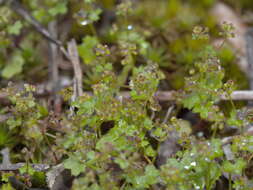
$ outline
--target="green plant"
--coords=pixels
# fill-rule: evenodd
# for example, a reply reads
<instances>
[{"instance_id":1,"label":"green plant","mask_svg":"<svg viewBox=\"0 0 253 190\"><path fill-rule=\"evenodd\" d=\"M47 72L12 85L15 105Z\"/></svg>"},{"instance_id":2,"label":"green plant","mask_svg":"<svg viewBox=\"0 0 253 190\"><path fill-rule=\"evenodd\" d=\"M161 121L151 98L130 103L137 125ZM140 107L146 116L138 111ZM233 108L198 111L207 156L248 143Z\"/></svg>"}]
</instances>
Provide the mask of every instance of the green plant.
<instances>
[{"instance_id":1,"label":"green plant","mask_svg":"<svg viewBox=\"0 0 253 190\"><path fill-rule=\"evenodd\" d=\"M0 89L0 93L6 94L9 104L0 108L2 114L9 117L0 124L0 146L21 147L23 151L13 156L14 160L25 162L24 166L19 169L20 180L29 186L33 186L33 180L45 184L45 173L35 172L30 163L48 163L53 165L62 164L74 177L72 190L93 189L133 190L155 189L159 186L169 189L201 189L212 190L221 176L227 177L230 189L250 189L251 178L245 174L252 161L252 137L244 134L252 119L251 110L246 108L237 108L230 96L236 86L232 80L225 81L227 76L220 60L233 57L227 49L211 45L213 25L211 21L203 21L208 27L193 26L199 23L196 14L193 10L193 0L186 5L180 0L158 1L161 11L155 18L148 11L154 5L154 1L147 1L146 9L134 4L130 1L124 1L116 6L110 1L103 1L102 5L93 0L83 0L78 8L74 1L23 1L35 18L42 23L46 24L63 16L72 15L71 21L76 24L71 32L79 38L78 50L82 63L81 67L85 69L83 82L85 91L81 96L76 96L72 87L62 89L57 95L61 95L64 100L61 112L54 113L45 99L36 98L37 86L25 84L20 90L13 84ZM8 51L11 46L11 41L27 27L27 22L16 20L14 15L5 5L0 11L5 13L0 25L7 28L0 36L2 47L0 51L1 76L6 79L19 79L33 68L40 63L33 43L42 40L36 33L24 34L18 48ZM155 96L157 91L162 88L162 83L180 90L175 93L177 107L187 108L200 116L200 121L204 121L210 135L203 137L194 134L194 127L182 118L177 118L177 110L164 118L164 108ZM174 137L181 149L167 159L165 163L158 167L156 162L160 155L160 147L164 142ZM103 16L104 7L114 7L117 18L110 29L99 30L98 22ZM240 134L231 138L229 149L232 159L228 159L221 133L223 128L234 126ZM219 34L225 40L234 36L232 24L224 23ZM5 184L0 188L11 189L8 177L16 174L10 173L3 173L1 180ZM226 97L230 104L229 110L224 110L219 103L222 96ZM198 12L203 14L203 7L208 7L215 1L203 1L198 7ZM143 20L151 24L144 23L137 24L140 13L147 17ZM80 36L75 30L81 26L87 36ZM167 29L174 24L169 21L171 18L176 24L173 30ZM124 97L123 90L128 90L129 97ZM226 52L229 56L222 57L219 52ZM13 21L14 25L8 25L7 20ZM176 38L170 40L168 33ZM4 60L11 61L7 65ZM183 18L179 16L181 10ZM44 10L49 9L48 14Z\"/></svg>"}]
</instances>

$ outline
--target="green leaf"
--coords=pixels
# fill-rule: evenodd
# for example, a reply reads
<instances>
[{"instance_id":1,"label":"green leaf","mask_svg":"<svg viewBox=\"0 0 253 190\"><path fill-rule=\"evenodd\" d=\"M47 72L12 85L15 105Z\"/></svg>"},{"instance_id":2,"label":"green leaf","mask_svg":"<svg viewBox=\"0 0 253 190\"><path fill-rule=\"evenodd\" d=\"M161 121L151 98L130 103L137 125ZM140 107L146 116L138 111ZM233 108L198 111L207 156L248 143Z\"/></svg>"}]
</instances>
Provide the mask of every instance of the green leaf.
<instances>
[{"instance_id":1,"label":"green leaf","mask_svg":"<svg viewBox=\"0 0 253 190\"><path fill-rule=\"evenodd\" d=\"M13 173L6 173L4 171L1 175L1 182L8 182L9 181L9 177L13 176Z\"/></svg>"},{"instance_id":2,"label":"green leaf","mask_svg":"<svg viewBox=\"0 0 253 190\"><path fill-rule=\"evenodd\" d=\"M55 16L59 14L65 14L67 11L67 5L64 1L63 3L59 3L54 7L49 9L49 11L48 11L50 15Z\"/></svg>"},{"instance_id":3,"label":"green leaf","mask_svg":"<svg viewBox=\"0 0 253 190\"><path fill-rule=\"evenodd\" d=\"M98 8L99 9L96 9L91 12L90 11L89 20L93 22L94 22L99 20L99 16L102 12L102 10Z\"/></svg>"},{"instance_id":4,"label":"green leaf","mask_svg":"<svg viewBox=\"0 0 253 190\"><path fill-rule=\"evenodd\" d=\"M35 18L37 20L40 22L42 22L46 20L44 19L48 17L48 13L46 9L36 9L38 10L34 10L32 13L32 14Z\"/></svg>"},{"instance_id":5,"label":"green leaf","mask_svg":"<svg viewBox=\"0 0 253 190\"><path fill-rule=\"evenodd\" d=\"M187 97L182 100L184 101L182 101L185 107L191 109L195 106L198 105L199 105L200 99L198 95L199 94L193 93L187 96Z\"/></svg>"},{"instance_id":6,"label":"green leaf","mask_svg":"<svg viewBox=\"0 0 253 190\"><path fill-rule=\"evenodd\" d=\"M24 173L31 175L33 175L35 172L34 168L29 164L25 164L25 165L20 168L19 167L19 172L22 174L26 174Z\"/></svg>"},{"instance_id":7,"label":"green leaf","mask_svg":"<svg viewBox=\"0 0 253 190\"><path fill-rule=\"evenodd\" d=\"M92 3L96 0L84 0L85 3Z\"/></svg>"},{"instance_id":8,"label":"green leaf","mask_svg":"<svg viewBox=\"0 0 253 190\"><path fill-rule=\"evenodd\" d=\"M228 125L232 126L236 126L239 127L243 125L243 121L239 119L238 120L237 114L237 110L233 109L230 113L230 117L227 121Z\"/></svg>"},{"instance_id":9,"label":"green leaf","mask_svg":"<svg viewBox=\"0 0 253 190\"><path fill-rule=\"evenodd\" d=\"M64 166L66 169L70 169L71 170L71 174L75 176L77 176L82 172L84 172L86 167L85 164L80 161L77 157L73 156L70 157L66 160L64 162Z\"/></svg>"},{"instance_id":10,"label":"green leaf","mask_svg":"<svg viewBox=\"0 0 253 190\"><path fill-rule=\"evenodd\" d=\"M209 158L212 160L219 157L222 157L223 155L222 143L220 139L212 139L211 141L211 145L210 154Z\"/></svg>"},{"instance_id":11,"label":"green leaf","mask_svg":"<svg viewBox=\"0 0 253 190\"><path fill-rule=\"evenodd\" d=\"M7 123L8 127L9 125L10 130L14 129L16 127L20 126L22 123L22 119L20 118L9 118L6 123Z\"/></svg>"},{"instance_id":12,"label":"green leaf","mask_svg":"<svg viewBox=\"0 0 253 190\"><path fill-rule=\"evenodd\" d=\"M38 113L40 117L46 117L49 113L46 107L39 105L37 105L37 108L39 112Z\"/></svg>"},{"instance_id":13,"label":"green leaf","mask_svg":"<svg viewBox=\"0 0 253 190\"><path fill-rule=\"evenodd\" d=\"M147 179L149 183L150 184L154 184L158 181L159 171L160 170L156 169L153 165L148 165L145 169L145 174Z\"/></svg>"},{"instance_id":14,"label":"green leaf","mask_svg":"<svg viewBox=\"0 0 253 190\"><path fill-rule=\"evenodd\" d=\"M153 157L157 154L156 153L152 147L150 146L149 146L145 148L145 154L148 156Z\"/></svg>"},{"instance_id":15,"label":"green leaf","mask_svg":"<svg viewBox=\"0 0 253 190\"><path fill-rule=\"evenodd\" d=\"M152 165L148 165L145 169L145 175L143 176L135 176L134 183L135 187L138 188L147 188L151 185L156 184L158 181L159 171Z\"/></svg>"},{"instance_id":16,"label":"green leaf","mask_svg":"<svg viewBox=\"0 0 253 190\"><path fill-rule=\"evenodd\" d=\"M119 158L119 157L115 159L115 163L119 164L119 165L121 169L125 169L129 166L129 162L125 159Z\"/></svg>"},{"instance_id":17,"label":"green leaf","mask_svg":"<svg viewBox=\"0 0 253 190\"><path fill-rule=\"evenodd\" d=\"M90 160L94 160L96 156L95 152L93 151L91 151L87 153L87 158Z\"/></svg>"},{"instance_id":18,"label":"green leaf","mask_svg":"<svg viewBox=\"0 0 253 190\"><path fill-rule=\"evenodd\" d=\"M96 56L93 50L93 49L98 43L98 39L96 37L86 36L83 40L82 44L78 46L78 51L81 57L86 64L89 64L96 59Z\"/></svg>"},{"instance_id":19,"label":"green leaf","mask_svg":"<svg viewBox=\"0 0 253 190\"><path fill-rule=\"evenodd\" d=\"M15 190L10 183L6 183L8 184L4 184L1 186L1 190Z\"/></svg>"},{"instance_id":20,"label":"green leaf","mask_svg":"<svg viewBox=\"0 0 253 190\"><path fill-rule=\"evenodd\" d=\"M224 171L232 174L236 174L240 175L242 174L242 170L245 168L246 164L246 163L243 159L239 158L235 163L230 163L232 162L225 160L227 161L224 161L223 165L223 169Z\"/></svg>"},{"instance_id":21,"label":"green leaf","mask_svg":"<svg viewBox=\"0 0 253 190\"><path fill-rule=\"evenodd\" d=\"M23 66L25 61L24 60L22 56L19 52L15 53L12 57L9 64L8 62L7 64L2 71L2 75L3 77L8 79L12 77L17 74L21 73L22 71Z\"/></svg>"},{"instance_id":22,"label":"green leaf","mask_svg":"<svg viewBox=\"0 0 253 190\"><path fill-rule=\"evenodd\" d=\"M78 106L80 106L78 112L79 115L87 114L91 114L93 113L95 109L95 105L96 103L94 99L87 99L89 100L85 101Z\"/></svg>"},{"instance_id":23,"label":"green leaf","mask_svg":"<svg viewBox=\"0 0 253 190\"><path fill-rule=\"evenodd\" d=\"M165 131L160 127L158 128L156 128L153 132L152 130L152 135L153 135L158 138L161 138L166 136L167 135L166 131Z\"/></svg>"},{"instance_id":24,"label":"green leaf","mask_svg":"<svg viewBox=\"0 0 253 190\"><path fill-rule=\"evenodd\" d=\"M22 21L16 21L13 25L9 24L7 29L8 33L12 35L13 33L13 35L17 35L20 34L21 28L22 30L23 24L20 22Z\"/></svg>"}]
</instances>

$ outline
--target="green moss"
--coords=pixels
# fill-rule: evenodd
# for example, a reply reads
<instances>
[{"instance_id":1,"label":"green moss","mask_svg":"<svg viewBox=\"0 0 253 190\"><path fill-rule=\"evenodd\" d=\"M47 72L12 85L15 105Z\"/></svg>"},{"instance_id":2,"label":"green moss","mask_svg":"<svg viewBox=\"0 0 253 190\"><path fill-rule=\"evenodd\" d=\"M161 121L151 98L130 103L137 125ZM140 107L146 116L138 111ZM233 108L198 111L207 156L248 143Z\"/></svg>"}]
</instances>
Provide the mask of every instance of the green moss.
<instances>
[{"instance_id":1,"label":"green moss","mask_svg":"<svg viewBox=\"0 0 253 190\"><path fill-rule=\"evenodd\" d=\"M236 62L238 61L235 56L234 52L232 51L230 47L223 47L219 52L219 56L221 60L222 65L225 70L225 76L224 80L226 81L226 80L230 79L234 81L236 86L238 90L241 90L248 89L249 84L248 83L247 77L243 71L242 72Z\"/></svg>"}]
</instances>

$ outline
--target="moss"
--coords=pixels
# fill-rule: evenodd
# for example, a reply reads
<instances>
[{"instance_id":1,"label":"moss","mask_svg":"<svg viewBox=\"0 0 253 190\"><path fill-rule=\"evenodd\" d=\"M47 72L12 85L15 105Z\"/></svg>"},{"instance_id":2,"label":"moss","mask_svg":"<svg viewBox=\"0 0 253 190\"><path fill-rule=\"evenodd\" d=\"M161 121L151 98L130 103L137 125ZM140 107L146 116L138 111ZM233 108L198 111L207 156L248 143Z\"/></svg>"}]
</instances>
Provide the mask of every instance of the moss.
<instances>
[{"instance_id":1,"label":"moss","mask_svg":"<svg viewBox=\"0 0 253 190\"><path fill-rule=\"evenodd\" d=\"M237 89L241 90L248 89L249 85L248 82L247 77L243 71L242 72L236 62L238 61L233 51L230 47L226 46L219 51L219 56L221 60L222 65L225 70L225 77L224 79L225 81L230 79L234 81L236 86L237 86Z\"/></svg>"}]
</instances>

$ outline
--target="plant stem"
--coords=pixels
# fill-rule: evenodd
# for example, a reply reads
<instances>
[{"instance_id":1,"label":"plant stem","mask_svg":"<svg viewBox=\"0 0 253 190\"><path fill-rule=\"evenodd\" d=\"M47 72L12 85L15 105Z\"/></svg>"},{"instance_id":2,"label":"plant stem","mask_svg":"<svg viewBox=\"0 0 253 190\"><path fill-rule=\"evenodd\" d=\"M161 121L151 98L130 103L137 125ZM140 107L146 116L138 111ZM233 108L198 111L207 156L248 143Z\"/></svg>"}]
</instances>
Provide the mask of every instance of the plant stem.
<instances>
[{"instance_id":1,"label":"plant stem","mask_svg":"<svg viewBox=\"0 0 253 190\"><path fill-rule=\"evenodd\" d=\"M93 35L97 37L98 36L95 28L93 24L91 24L93 23L89 24L89 27Z\"/></svg>"},{"instance_id":2,"label":"plant stem","mask_svg":"<svg viewBox=\"0 0 253 190\"><path fill-rule=\"evenodd\" d=\"M211 190L210 177L210 172L209 174L210 169L210 165L208 165L208 171L207 169L208 173L207 171L206 182L206 190Z\"/></svg>"},{"instance_id":3,"label":"plant stem","mask_svg":"<svg viewBox=\"0 0 253 190\"><path fill-rule=\"evenodd\" d=\"M232 190L232 178L230 173L229 176L229 190Z\"/></svg>"}]
</instances>

